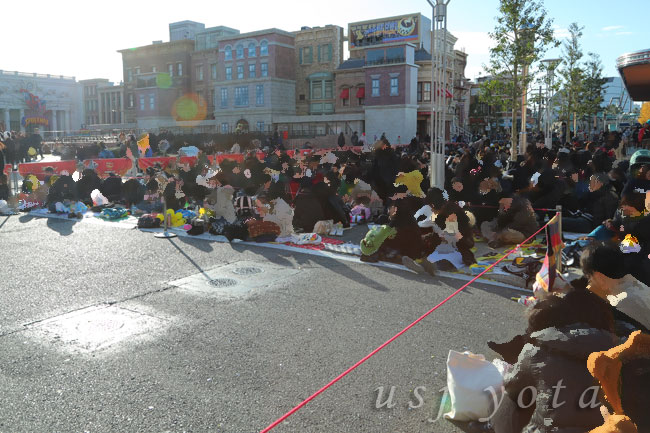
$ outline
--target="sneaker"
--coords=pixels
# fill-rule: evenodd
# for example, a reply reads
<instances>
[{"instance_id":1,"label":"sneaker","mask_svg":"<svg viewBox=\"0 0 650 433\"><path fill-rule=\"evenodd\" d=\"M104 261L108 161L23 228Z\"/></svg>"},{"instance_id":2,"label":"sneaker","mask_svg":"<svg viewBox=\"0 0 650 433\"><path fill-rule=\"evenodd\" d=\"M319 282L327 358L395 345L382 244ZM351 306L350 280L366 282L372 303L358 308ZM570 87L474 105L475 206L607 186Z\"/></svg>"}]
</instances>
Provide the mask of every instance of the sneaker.
<instances>
[{"instance_id":1,"label":"sneaker","mask_svg":"<svg viewBox=\"0 0 650 433\"><path fill-rule=\"evenodd\" d=\"M432 263L428 260L424 258L421 265L423 268L428 274L432 276L436 276L437 271L437 267L436 264Z\"/></svg>"},{"instance_id":2,"label":"sneaker","mask_svg":"<svg viewBox=\"0 0 650 433\"><path fill-rule=\"evenodd\" d=\"M416 262L411 258L407 256L402 256L402 264L409 269L419 274L425 275L428 273L427 272L421 265Z\"/></svg>"}]
</instances>

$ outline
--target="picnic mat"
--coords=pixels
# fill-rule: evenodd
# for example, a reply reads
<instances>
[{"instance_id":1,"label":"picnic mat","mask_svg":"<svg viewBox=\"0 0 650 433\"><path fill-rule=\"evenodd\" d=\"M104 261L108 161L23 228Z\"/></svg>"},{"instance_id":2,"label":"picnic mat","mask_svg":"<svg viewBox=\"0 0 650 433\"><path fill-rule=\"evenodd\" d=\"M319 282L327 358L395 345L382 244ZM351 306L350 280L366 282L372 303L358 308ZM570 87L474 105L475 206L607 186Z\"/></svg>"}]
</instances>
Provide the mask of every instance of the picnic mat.
<instances>
[{"instance_id":1,"label":"picnic mat","mask_svg":"<svg viewBox=\"0 0 650 433\"><path fill-rule=\"evenodd\" d=\"M344 241L337 239L322 237L321 243L316 245L310 244L301 245L290 242L282 243L285 245L293 247L312 250L316 250L320 251L326 249L326 245L339 245L344 243Z\"/></svg>"}]
</instances>

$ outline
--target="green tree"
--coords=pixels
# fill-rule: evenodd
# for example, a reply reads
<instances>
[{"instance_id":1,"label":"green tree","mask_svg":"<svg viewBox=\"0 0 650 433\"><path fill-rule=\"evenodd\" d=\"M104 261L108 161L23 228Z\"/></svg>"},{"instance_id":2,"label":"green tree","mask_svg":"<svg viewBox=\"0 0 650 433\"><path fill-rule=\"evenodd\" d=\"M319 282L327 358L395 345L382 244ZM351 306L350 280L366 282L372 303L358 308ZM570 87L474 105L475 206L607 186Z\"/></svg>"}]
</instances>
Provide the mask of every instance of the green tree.
<instances>
[{"instance_id":1,"label":"green tree","mask_svg":"<svg viewBox=\"0 0 650 433\"><path fill-rule=\"evenodd\" d=\"M578 100L582 92L583 78L583 72L580 60L583 56L580 44L580 40L584 28L574 22L568 27L569 35L563 44L562 55L562 66L559 72L563 82L562 86L563 106L564 120L566 121L568 130L572 115L573 117L573 127L574 133L576 128ZM567 130L567 139L569 134Z\"/></svg>"},{"instance_id":2,"label":"green tree","mask_svg":"<svg viewBox=\"0 0 650 433\"><path fill-rule=\"evenodd\" d=\"M482 83L479 90L479 101L483 106L483 111L481 114L486 117L487 122L490 126L493 120L497 120L497 113L511 109L511 99L503 96L511 94L511 90L508 82L492 79L488 79Z\"/></svg>"},{"instance_id":3,"label":"green tree","mask_svg":"<svg viewBox=\"0 0 650 433\"><path fill-rule=\"evenodd\" d=\"M578 112L584 116L593 118L593 126L596 126L597 118L597 114L602 111L601 107L604 100L603 95L603 87L606 82L602 75L603 69L602 63L598 55L590 52L589 57L584 66L584 74L580 96L578 101L579 105Z\"/></svg>"},{"instance_id":4,"label":"green tree","mask_svg":"<svg viewBox=\"0 0 650 433\"><path fill-rule=\"evenodd\" d=\"M509 103L512 111L511 158L516 160L517 152L517 114L520 110L522 93L527 87L532 78L531 74L525 74L528 67L539 60L548 47L558 44L554 37L552 27L552 19L547 17L542 0L500 0L495 28L489 34L495 45L490 49L490 63L485 69L495 80L502 81L508 92Z\"/></svg>"}]
</instances>

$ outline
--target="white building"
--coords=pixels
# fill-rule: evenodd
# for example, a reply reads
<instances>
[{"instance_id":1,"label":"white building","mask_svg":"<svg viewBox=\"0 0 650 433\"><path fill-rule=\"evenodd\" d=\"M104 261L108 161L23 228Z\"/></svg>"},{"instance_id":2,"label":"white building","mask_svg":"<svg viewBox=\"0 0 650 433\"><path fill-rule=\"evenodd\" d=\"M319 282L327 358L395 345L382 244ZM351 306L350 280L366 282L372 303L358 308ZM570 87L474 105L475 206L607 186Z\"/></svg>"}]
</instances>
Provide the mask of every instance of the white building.
<instances>
[{"instance_id":1,"label":"white building","mask_svg":"<svg viewBox=\"0 0 650 433\"><path fill-rule=\"evenodd\" d=\"M18 72L10 71L0 71L0 122L3 130L34 132L37 128L40 133L51 131L68 132L80 129L82 117L81 87L74 77L68 77L56 75Z\"/></svg>"},{"instance_id":2,"label":"white building","mask_svg":"<svg viewBox=\"0 0 650 433\"><path fill-rule=\"evenodd\" d=\"M628 113L632 111L634 106L634 103L629 94L620 76L616 76L614 77L606 77L606 82L603 86L603 102L600 107L607 108L610 104L612 105L620 107L623 113Z\"/></svg>"}]
</instances>

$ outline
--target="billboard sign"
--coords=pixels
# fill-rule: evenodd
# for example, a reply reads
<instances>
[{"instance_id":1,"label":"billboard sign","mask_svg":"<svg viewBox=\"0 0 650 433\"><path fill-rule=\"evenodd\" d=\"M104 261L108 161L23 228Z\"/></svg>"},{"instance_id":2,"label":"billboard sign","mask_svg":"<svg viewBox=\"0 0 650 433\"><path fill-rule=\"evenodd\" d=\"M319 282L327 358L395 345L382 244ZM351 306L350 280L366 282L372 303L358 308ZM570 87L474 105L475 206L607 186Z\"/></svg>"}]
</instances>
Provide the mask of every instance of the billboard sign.
<instances>
[{"instance_id":1,"label":"billboard sign","mask_svg":"<svg viewBox=\"0 0 650 433\"><path fill-rule=\"evenodd\" d=\"M359 48L364 46L391 43L401 41L405 42L412 41L417 41L419 37L419 32L420 18L419 14L408 15L378 20L363 22L353 23L349 25L348 33L350 48Z\"/></svg>"}]
</instances>

